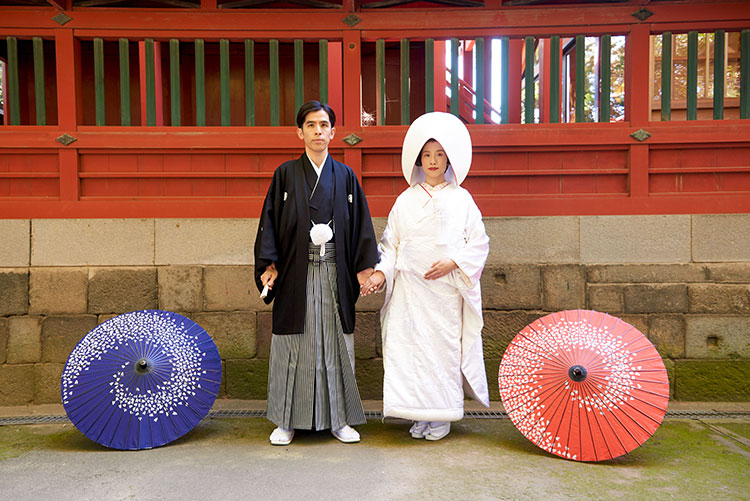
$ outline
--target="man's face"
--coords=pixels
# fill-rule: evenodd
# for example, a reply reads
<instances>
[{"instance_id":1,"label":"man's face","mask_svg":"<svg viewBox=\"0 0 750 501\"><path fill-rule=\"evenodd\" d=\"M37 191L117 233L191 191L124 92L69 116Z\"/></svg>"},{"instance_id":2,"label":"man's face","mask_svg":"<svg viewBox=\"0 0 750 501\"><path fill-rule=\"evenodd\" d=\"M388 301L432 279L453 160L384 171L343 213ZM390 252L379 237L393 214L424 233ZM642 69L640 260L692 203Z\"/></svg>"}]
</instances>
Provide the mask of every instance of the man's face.
<instances>
[{"instance_id":1,"label":"man's face","mask_svg":"<svg viewBox=\"0 0 750 501\"><path fill-rule=\"evenodd\" d=\"M335 134L335 128L331 126L328 114L323 110L317 110L307 114L301 128L297 128L298 137L304 141L306 150L318 153L326 151L331 140Z\"/></svg>"}]
</instances>

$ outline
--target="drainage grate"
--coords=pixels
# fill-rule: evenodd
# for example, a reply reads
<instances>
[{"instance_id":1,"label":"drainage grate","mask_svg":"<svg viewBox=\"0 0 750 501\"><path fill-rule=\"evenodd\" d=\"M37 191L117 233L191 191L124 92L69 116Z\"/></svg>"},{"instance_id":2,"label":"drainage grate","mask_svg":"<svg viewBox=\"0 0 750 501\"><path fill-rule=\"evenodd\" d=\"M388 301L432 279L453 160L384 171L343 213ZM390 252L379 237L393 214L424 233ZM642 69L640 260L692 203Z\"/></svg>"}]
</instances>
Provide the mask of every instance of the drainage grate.
<instances>
[{"instance_id":1,"label":"drainage grate","mask_svg":"<svg viewBox=\"0 0 750 501\"><path fill-rule=\"evenodd\" d=\"M666 412L665 419L702 419L711 418L734 419L745 419L750 420L750 411L730 411L700 410L675 410ZM0 418L0 426L9 425L69 423L68 417L64 415L57 416L28 416ZM266 416L266 410L215 410L209 412L207 418L262 418ZM465 411L465 418L474 419L508 419L507 413L500 411ZM382 411L364 411L365 417L371 420L382 420Z\"/></svg>"}]
</instances>

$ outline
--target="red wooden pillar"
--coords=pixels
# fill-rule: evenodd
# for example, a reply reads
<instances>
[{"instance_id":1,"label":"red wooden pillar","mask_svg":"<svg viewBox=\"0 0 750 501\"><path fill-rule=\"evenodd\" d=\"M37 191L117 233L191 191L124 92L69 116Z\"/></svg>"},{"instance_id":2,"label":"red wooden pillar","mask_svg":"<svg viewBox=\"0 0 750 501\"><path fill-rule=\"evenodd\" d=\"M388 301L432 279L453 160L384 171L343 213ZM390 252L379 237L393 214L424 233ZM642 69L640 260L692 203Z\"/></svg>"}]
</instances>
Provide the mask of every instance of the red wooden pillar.
<instances>
[{"instance_id":1,"label":"red wooden pillar","mask_svg":"<svg viewBox=\"0 0 750 501\"><path fill-rule=\"evenodd\" d=\"M342 66L342 42L329 42L328 47L328 103L336 113L341 113L343 109Z\"/></svg>"},{"instance_id":2,"label":"red wooden pillar","mask_svg":"<svg viewBox=\"0 0 750 501\"><path fill-rule=\"evenodd\" d=\"M521 123L521 95L522 53L524 46L524 39L509 39L509 123Z\"/></svg>"},{"instance_id":3,"label":"red wooden pillar","mask_svg":"<svg viewBox=\"0 0 750 501\"><path fill-rule=\"evenodd\" d=\"M3 119L3 125L8 125L9 119L8 120L9 106L9 99L7 89L8 89L7 74L7 69L5 63L2 61L0 61L0 70L2 70L2 74L0 77L0 86L4 89L3 96L3 108L4 112Z\"/></svg>"},{"instance_id":4,"label":"red wooden pillar","mask_svg":"<svg viewBox=\"0 0 750 501\"><path fill-rule=\"evenodd\" d=\"M549 107L551 86L550 77L550 71L551 51L549 38L539 39L539 64L540 100L538 104L540 112L540 123L550 123L550 112Z\"/></svg>"},{"instance_id":5,"label":"red wooden pillar","mask_svg":"<svg viewBox=\"0 0 750 501\"><path fill-rule=\"evenodd\" d=\"M626 38L625 57L625 120L630 122L631 128L638 129L648 126L650 113L649 76L650 24L635 24ZM631 197L647 197L649 192L649 149L648 144L632 144L629 150L629 188Z\"/></svg>"},{"instance_id":6,"label":"red wooden pillar","mask_svg":"<svg viewBox=\"0 0 750 501\"><path fill-rule=\"evenodd\" d=\"M435 41L434 44L434 101L434 111L448 112L448 99L446 93L446 61L445 63L447 41Z\"/></svg>"},{"instance_id":7,"label":"red wooden pillar","mask_svg":"<svg viewBox=\"0 0 750 501\"><path fill-rule=\"evenodd\" d=\"M79 121L82 116L82 91L78 75L81 67L80 44L73 36L73 29L60 28L55 30L55 37L58 115L58 129L61 135L68 134L75 138ZM76 143L66 146L62 146L59 151L60 199L66 201L75 201L79 199L79 158Z\"/></svg>"},{"instance_id":8,"label":"red wooden pillar","mask_svg":"<svg viewBox=\"0 0 750 501\"><path fill-rule=\"evenodd\" d=\"M355 133L361 130L361 45L360 30L349 30L344 32L343 43L343 125L348 133ZM352 169L361 181L362 173L362 150L357 147L345 146L344 155L344 160ZM342 136L339 141L343 140Z\"/></svg>"}]
</instances>

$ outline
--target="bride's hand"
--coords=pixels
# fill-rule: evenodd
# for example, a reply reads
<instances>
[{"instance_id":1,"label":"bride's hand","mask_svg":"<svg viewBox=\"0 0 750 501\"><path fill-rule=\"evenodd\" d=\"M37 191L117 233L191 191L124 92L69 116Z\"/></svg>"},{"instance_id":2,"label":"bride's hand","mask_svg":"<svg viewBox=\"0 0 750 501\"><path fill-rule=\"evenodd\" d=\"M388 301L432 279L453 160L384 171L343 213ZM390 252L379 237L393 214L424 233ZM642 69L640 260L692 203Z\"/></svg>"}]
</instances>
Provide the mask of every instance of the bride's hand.
<instances>
[{"instance_id":1,"label":"bride's hand","mask_svg":"<svg viewBox=\"0 0 750 501\"><path fill-rule=\"evenodd\" d=\"M374 271L361 287L360 292L360 296L366 296L370 294L378 291L385 282L385 275L380 271Z\"/></svg>"}]
</instances>

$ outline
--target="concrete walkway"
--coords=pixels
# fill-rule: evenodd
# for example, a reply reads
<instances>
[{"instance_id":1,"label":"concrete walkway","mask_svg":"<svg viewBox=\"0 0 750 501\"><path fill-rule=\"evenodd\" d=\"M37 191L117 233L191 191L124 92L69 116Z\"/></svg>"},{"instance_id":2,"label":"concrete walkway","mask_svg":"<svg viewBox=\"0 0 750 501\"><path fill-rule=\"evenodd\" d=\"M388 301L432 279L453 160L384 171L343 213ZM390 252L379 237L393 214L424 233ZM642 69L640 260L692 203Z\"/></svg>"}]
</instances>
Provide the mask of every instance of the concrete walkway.
<instances>
[{"instance_id":1,"label":"concrete walkway","mask_svg":"<svg viewBox=\"0 0 750 501\"><path fill-rule=\"evenodd\" d=\"M599 463L583 463L564 460L543 452L522 436L507 419L466 419L454 425L451 434L439 443L409 438L408 423L399 420L371 421L359 427L362 443L342 445L327 432L299 432L289 447L271 447L267 440L273 425L261 418L207 418L180 440L153 450L125 452L106 449L83 436L70 423L0 426L0 481L3 499L280 499L296 497L303 499L600 499L750 499L750 415L742 418L702 417L698 419L668 418L648 442L627 456ZM672 403L670 410L693 410L750 411L749 403ZM0 416L59 414L60 406L42 406L30 408L0 408ZM264 402L218 401L215 410L262 408ZM379 402L366 402L366 410L379 410Z\"/></svg>"}]
</instances>

